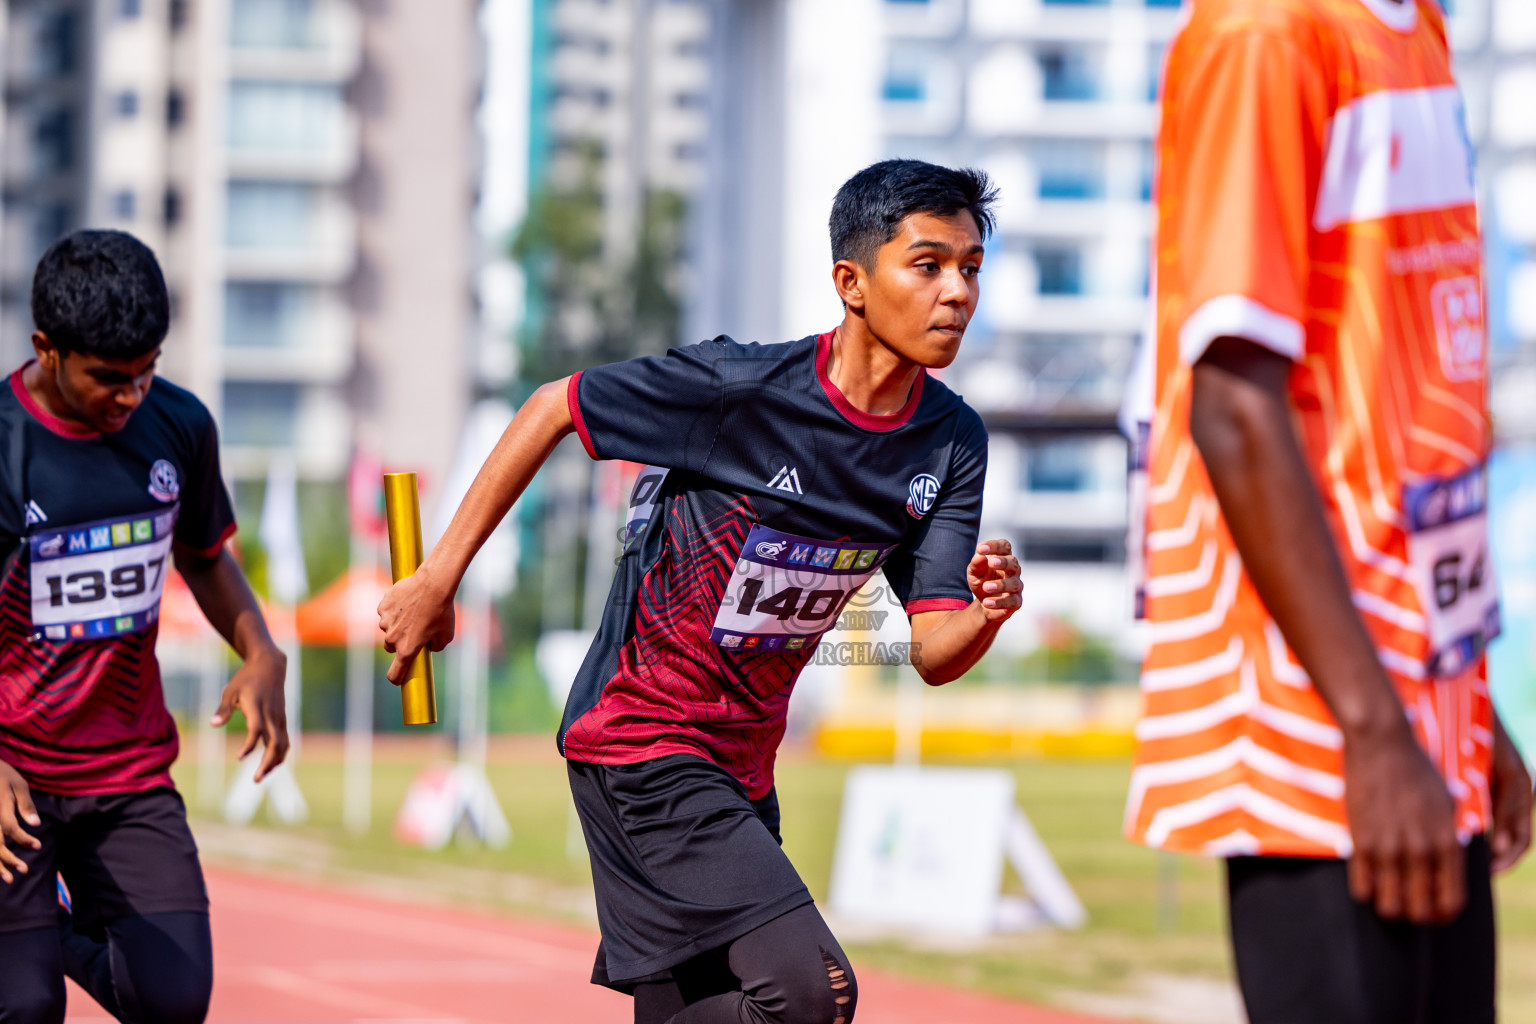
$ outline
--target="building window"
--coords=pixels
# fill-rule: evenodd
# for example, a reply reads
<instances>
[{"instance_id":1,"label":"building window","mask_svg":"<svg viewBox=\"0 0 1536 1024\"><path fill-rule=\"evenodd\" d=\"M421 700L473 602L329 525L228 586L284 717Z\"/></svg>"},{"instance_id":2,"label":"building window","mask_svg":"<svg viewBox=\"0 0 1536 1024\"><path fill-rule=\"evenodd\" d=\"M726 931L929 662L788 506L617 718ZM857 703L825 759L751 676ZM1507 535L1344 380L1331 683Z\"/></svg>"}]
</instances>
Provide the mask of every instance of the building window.
<instances>
[{"instance_id":1,"label":"building window","mask_svg":"<svg viewBox=\"0 0 1536 1024\"><path fill-rule=\"evenodd\" d=\"M113 99L113 107L115 115L122 119L131 119L137 117L139 110L139 97L136 91L130 90L125 90L117 93Z\"/></svg>"},{"instance_id":2,"label":"building window","mask_svg":"<svg viewBox=\"0 0 1536 1024\"><path fill-rule=\"evenodd\" d=\"M922 103L930 97L929 74L935 63L934 54L927 49L919 46L895 46L889 51L882 89L883 98L888 102L903 103Z\"/></svg>"},{"instance_id":3,"label":"building window","mask_svg":"<svg viewBox=\"0 0 1536 1024\"><path fill-rule=\"evenodd\" d=\"M340 86L317 83L290 82L235 82L230 86L228 118L228 142L233 150L310 154L331 152L338 146L345 119L345 101Z\"/></svg>"},{"instance_id":4,"label":"building window","mask_svg":"<svg viewBox=\"0 0 1536 1024\"><path fill-rule=\"evenodd\" d=\"M127 19L136 19L142 15L142 0L119 0L119 13L122 18Z\"/></svg>"},{"instance_id":5,"label":"building window","mask_svg":"<svg viewBox=\"0 0 1536 1024\"><path fill-rule=\"evenodd\" d=\"M298 384L271 382L232 382L225 382L223 396L223 437L231 446L293 448L297 435L297 421L300 404L300 390Z\"/></svg>"},{"instance_id":6,"label":"building window","mask_svg":"<svg viewBox=\"0 0 1536 1024\"><path fill-rule=\"evenodd\" d=\"M290 283L262 282L233 282L226 285L224 344L231 348L280 348L301 346L305 338L305 328L312 302L312 291L304 286Z\"/></svg>"},{"instance_id":7,"label":"building window","mask_svg":"<svg viewBox=\"0 0 1536 1024\"><path fill-rule=\"evenodd\" d=\"M172 187L166 189L163 200L163 218L164 224L167 229L173 228L178 225L182 218L183 210L182 198L178 189Z\"/></svg>"},{"instance_id":8,"label":"building window","mask_svg":"<svg viewBox=\"0 0 1536 1024\"><path fill-rule=\"evenodd\" d=\"M1022 553L1024 562L1039 563L1107 563L1124 561L1123 545L1109 538L1038 537L1027 535L1024 540Z\"/></svg>"},{"instance_id":9,"label":"building window","mask_svg":"<svg viewBox=\"0 0 1536 1024\"><path fill-rule=\"evenodd\" d=\"M66 172L74 165L74 119L71 111L66 108L58 108L39 117L35 123L33 132L34 146L34 165L38 173L45 175Z\"/></svg>"},{"instance_id":10,"label":"building window","mask_svg":"<svg viewBox=\"0 0 1536 1024\"><path fill-rule=\"evenodd\" d=\"M168 11L170 27L172 31L179 31L185 27L188 19L188 0L170 0Z\"/></svg>"},{"instance_id":11,"label":"building window","mask_svg":"<svg viewBox=\"0 0 1536 1024\"><path fill-rule=\"evenodd\" d=\"M1039 249L1035 254L1039 277L1039 295L1082 295L1081 253L1075 249Z\"/></svg>"},{"instance_id":12,"label":"building window","mask_svg":"<svg viewBox=\"0 0 1536 1024\"><path fill-rule=\"evenodd\" d=\"M38 34L38 46L39 70L45 75L69 75L75 70L76 58L76 18L72 11L64 11L47 16L40 26Z\"/></svg>"},{"instance_id":13,"label":"building window","mask_svg":"<svg viewBox=\"0 0 1536 1024\"><path fill-rule=\"evenodd\" d=\"M1087 101L1099 98L1100 92L1098 77L1087 54L1073 49L1042 52L1039 58L1043 81L1045 99L1056 101Z\"/></svg>"},{"instance_id":14,"label":"building window","mask_svg":"<svg viewBox=\"0 0 1536 1024\"><path fill-rule=\"evenodd\" d=\"M1090 448L1078 438L1038 442L1030 445L1027 452L1027 489L1032 492L1071 493L1089 490L1093 479Z\"/></svg>"},{"instance_id":15,"label":"building window","mask_svg":"<svg viewBox=\"0 0 1536 1024\"><path fill-rule=\"evenodd\" d=\"M1037 171L1039 197L1043 199L1091 200L1103 198L1106 192L1105 150L1102 144L1061 140L1037 144L1031 152Z\"/></svg>"},{"instance_id":16,"label":"building window","mask_svg":"<svg viewBox=\"0 0 1536 1024\"><path fill-rule=\"evenodd\" d=\"M237 48L266 49L312 49L322 44L316 34L313 0L234 0L230 9L231 44Z\"/></svg>"},{"instance_id":17,"label":"building window","mask_svg":"<svg viewBox=\"0 0 1536 1024\"><path fill-rule=\"evenodd\" d=\"M184 123L186 116L186 102L185 95L178 89L173 88L168 92L166 100L166 122L168 127L172 129L178 128Z\"/></svg>"},{"instance_id":18,"label":"building window","mask_svg":"<svg viewBox=\"0 0 1536 1024\"><path fill-rule=\"evenodd\" d=\"M136 194L131 190L118 190L111 195L110 202L113 217L120 221L132 221L136 215Z\"/></svg>"},{"instance_id":19,"label":"building window","mask_svg":"<svg viewBox=\"0 0 1536 1024\"><path fill-rule=\"evenodd\" d=\"M34 247L38 257L50 246L70 230L73 222L72 210L69 206L62 204L43 205L36 213L33 227L34 235Z\"/></svg>"},{"instance_id":20,"label":"building window","mask_svg":"<svg viewBox=\"0 0 1536 1024\"><path fill-rule=\"evenodd\" d=\"M884 100L898 102L922 102L926 97L926 89L923 77L917 73L899 73L893 70L887 73L883 88Z\"/></svg>"},{"instance_id":21,"label":"building window","mask_svg":"<svg viewBox=\"0 0 1536 1024\"><path fill-rule=\"evenodd\" d=\"M227 242L233 248L300 249L309 246L318 200L316 189L306 184L281 182L230 182L227 195Z\"/></svg>"}]
</instances>

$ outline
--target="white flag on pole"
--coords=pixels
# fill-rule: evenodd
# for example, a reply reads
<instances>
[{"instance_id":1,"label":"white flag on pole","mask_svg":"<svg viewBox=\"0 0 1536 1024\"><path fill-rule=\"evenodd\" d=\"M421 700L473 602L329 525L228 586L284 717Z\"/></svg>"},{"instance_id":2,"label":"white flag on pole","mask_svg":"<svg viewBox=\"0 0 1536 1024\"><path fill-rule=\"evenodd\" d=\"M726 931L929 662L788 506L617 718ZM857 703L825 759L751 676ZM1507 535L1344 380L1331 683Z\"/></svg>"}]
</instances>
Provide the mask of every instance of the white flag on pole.
<instances>
[{"instance_id":1,"label":"white flag on pole","mask_svg":"<svg viewBox=\"0 0 1536 1024\"><path fill-rule=\"evenodd\" d=\"M269 466L258 537L267 554L269 593L273 599L291 606L307 595L308 584L301 539L296 474L293 462L288 458L274 458Z\"/></svg>"},{"instance_id":2,"label":"white flag on pole","mask_svg":"<svg viewBox=\"0 0 1536 1024\"><path fill-rule=\"evenodd\" d=\"M265 797L270 795L272 811L281 822L294 825L306 820L308 807L292 771L301 744L302 680L295 606L309 591L300 531L296 473L292 458L274 457L269 466L258 537L268 557L268 595L283 606L272 611L285 619L276 631L288 657L285 697L290 742L290 757L258 784L249 770L239 772L225 802L225 819L240 825L251 822Z\"/></svg>"}]
</instances>

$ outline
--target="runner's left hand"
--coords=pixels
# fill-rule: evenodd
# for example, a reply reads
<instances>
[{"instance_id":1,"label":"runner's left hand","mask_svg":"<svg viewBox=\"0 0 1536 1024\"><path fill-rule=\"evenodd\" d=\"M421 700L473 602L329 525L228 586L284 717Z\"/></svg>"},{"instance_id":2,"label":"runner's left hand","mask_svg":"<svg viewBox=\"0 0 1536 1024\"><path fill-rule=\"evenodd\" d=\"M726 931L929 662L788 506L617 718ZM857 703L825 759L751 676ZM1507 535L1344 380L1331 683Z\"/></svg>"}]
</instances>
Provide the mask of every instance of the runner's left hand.
<instances>
[{"instance_id":1,"label":"runner's left hand","mask_svg":"<svg viewBox=\"0 0 1536 1024\"><path fill-rule=\"evenodd\" d=\"M988 622L1000 622L1011 616L1022 604L1022 585L1020 565L1008 540L998 539L981 542L967 568L967 585L979 602Z\"/></svg>"},{"instance_id":2,"label":"runner's left hand","mask_svg":"<svg viewBox=\"0 0 1536 1024\"><path fill-rule=\"evenodd\" d=\"M279 649L254 651L234 674L223 692L220 705L211 722L214 727L224 726L237 708L245 715L247 734L238 758L243 761L260 741L264 746L264 753L254 779L259 782L286 759L290 744L286 722L285 695L284 688L287 658Z\"/></svg>"},{"instance_id":3,"label":"runner's left hand","mask_svg":"<svg viewBox=\"0 0 1536 1024\"><path fill-rule=\"evenodd\" d=\"M1514 866L1531 847L1533 802L1532 781L1519 752L1502 726L1497 725L1495 733L1491 778L1493 810L1493 827L1490 841L1492 856L1492 870L1497 874Z\"/></svg>"}]
</instances>

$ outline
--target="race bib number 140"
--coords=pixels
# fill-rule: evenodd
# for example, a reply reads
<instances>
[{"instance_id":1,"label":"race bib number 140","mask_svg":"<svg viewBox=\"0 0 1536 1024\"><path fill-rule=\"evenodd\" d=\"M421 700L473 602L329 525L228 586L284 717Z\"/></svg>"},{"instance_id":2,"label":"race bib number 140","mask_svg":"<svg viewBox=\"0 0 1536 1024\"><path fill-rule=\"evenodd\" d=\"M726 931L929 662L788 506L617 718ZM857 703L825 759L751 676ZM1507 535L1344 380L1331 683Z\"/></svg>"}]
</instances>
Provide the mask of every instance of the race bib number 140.
<instances>
[{"instance_id":1,"label":"race bib number 140","mask_svg":"<svg viewBox=\"0 0 1536 1024\"><path fill-rule=\"evenodd\" d=\"M179 507L175 505L162 511L69 527L38 530L29 537L33 638L57 641L96 639L144 630L157 620Z\"/></svg>"},{"instance_id":2,"label":"race bib number 140","mask_svg":"<svg viewBox=\"0 0 1536 1024\"><path fill-rule=\"evenodd\" d=\"M1493 564L1489 554L1486 506L1487 486L1486 466L1479 466L1457 477L1422 481L1405 488L1404 505L1409 521L1409 557L1421 606L1425 611L1431 648L1427 669L1431 676L1450 677L1462 673L1500 632L1499 602Z\"/></svg>"},{"instance_id":3,"label":"race bib number 140","mask_svg":"<svg viewBox=\"0 0 1536 1024\"><path fill-rule=\"evenodd\" d=\"M822 633L833 626L848 601L879 569L895 545L862 544L854 541L826 541L786 534L756 524L747 537L713 623L711 640L724 649L766 651L799 651L814 646Z\"/></svg>"}]
</instances>

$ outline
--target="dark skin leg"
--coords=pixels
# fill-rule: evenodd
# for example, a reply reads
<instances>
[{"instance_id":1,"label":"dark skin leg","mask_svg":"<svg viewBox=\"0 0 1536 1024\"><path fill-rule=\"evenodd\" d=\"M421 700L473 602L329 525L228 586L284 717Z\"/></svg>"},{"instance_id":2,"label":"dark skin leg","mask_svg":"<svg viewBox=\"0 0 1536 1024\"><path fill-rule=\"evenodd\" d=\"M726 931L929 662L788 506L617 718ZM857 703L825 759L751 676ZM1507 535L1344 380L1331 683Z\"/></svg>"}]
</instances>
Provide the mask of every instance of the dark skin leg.
<instances>
[{"instance_id":1,"label":"dark skin leg","mask_svg":"<svg viewBox=\"0 0 1536 1024\"><path fill-rule=\"evenodd\" d=\"M1356 608L1314 484L1293 429L1287 390L1291 361L1243 338L1221 338L1214 342L1194 368L1190 427L1243 564L1278 627L1334 714L1344 735L1345 804L1356 849L1349 863L1350 888L1356 900L1373 903L1382 917L1431 924L1453 918L1465 904L1464 852L1457 839L1453 801L1441 776L1417 743L1400 702ZM1530 843L1530 784L1500 724L1496 729L1494 786L1501 809L1495 822L1494 843L1508 851L1500 861L1507 867Z\"/></svg>"}]
</instances>

